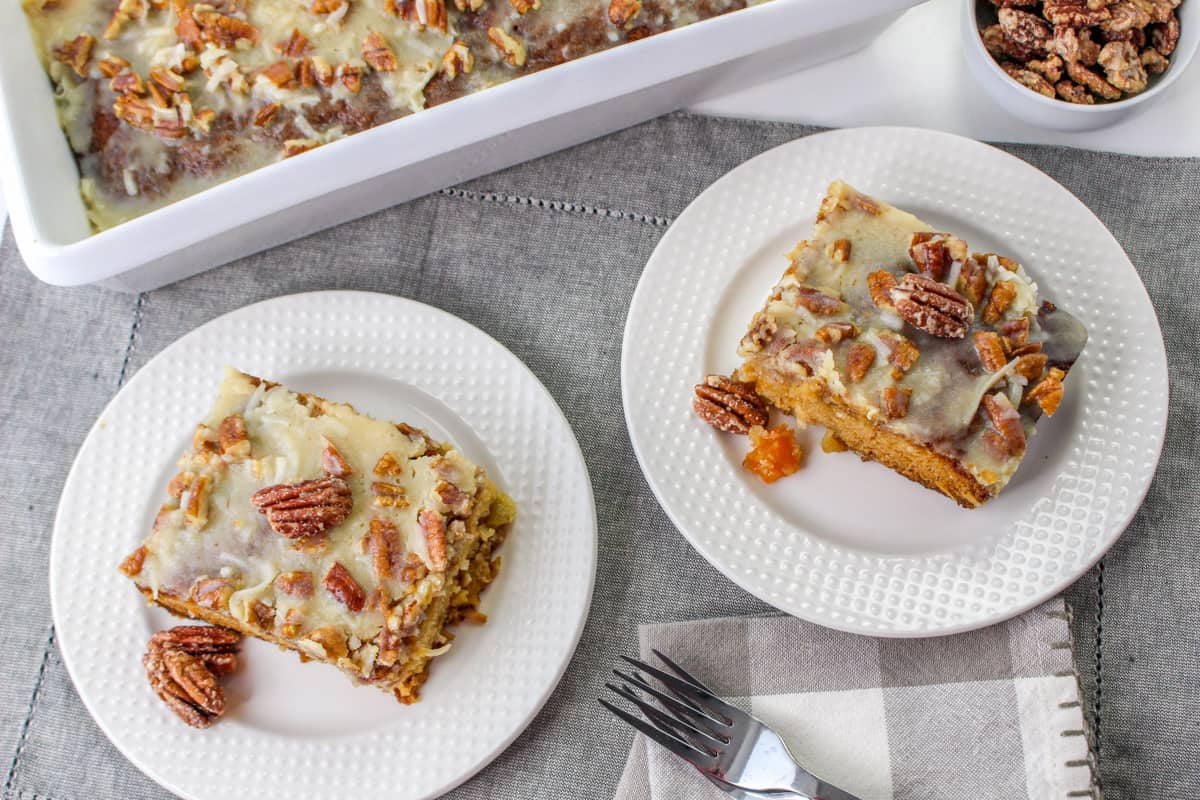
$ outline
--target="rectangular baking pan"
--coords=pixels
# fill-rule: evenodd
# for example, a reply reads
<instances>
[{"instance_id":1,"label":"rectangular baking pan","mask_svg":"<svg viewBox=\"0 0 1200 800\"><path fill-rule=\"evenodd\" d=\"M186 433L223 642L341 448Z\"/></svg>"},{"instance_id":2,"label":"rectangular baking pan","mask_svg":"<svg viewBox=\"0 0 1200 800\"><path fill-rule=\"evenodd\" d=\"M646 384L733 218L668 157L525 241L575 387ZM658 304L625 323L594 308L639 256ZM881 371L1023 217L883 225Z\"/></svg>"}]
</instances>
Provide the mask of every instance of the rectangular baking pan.
<instances>
[{"instance_id":1,"label":"rectangular baking pan","mask_svg":"<svg viewBox=\"0 0 1200 800\"><path fill-rule=\"evenodd\" d=\"M128 292L147 291L232 260L434 191L637 123L666 112L851 52L864 46L918 0L775 0L604 51L411 115L239 177L105 231L91 233L80 196L76 163L58 124L51 86L38 60L19 1L0 2L0 174L18 247L29 269L44 282L65 286L93 284Z\"/></svg>"}]
</instances>

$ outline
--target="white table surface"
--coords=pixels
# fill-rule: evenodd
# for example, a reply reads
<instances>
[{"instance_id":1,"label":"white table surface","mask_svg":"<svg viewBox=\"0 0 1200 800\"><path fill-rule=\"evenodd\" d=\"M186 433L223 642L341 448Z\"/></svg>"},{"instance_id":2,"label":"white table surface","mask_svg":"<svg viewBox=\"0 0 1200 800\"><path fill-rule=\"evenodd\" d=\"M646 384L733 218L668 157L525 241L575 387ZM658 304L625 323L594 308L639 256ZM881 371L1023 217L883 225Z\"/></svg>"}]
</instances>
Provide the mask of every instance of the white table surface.
<instances>
[{"instance_id":1,"label":"white table surface","mask_svg":"<svg viewBox=\"0 0 1200 800\"><path fill-rule=\"evenodd\" d=\"M836 127L891 124L930 127L984 140L1056 144L1142 155L1200 157L1200 68L1195 62L1167 93L1131 117L1109 128L1083 133L1064 133L1034 128L1005 113L982 94L967 71L961 51L958 14L963 0L931 0L907 13L865 49L844 58L701 104L694 111L719 115L808 123ZM0 186L0 221L5 218L6 208ZM846 2L871 2L867 0L842 0Z\"/></svg>"}]
</instances>

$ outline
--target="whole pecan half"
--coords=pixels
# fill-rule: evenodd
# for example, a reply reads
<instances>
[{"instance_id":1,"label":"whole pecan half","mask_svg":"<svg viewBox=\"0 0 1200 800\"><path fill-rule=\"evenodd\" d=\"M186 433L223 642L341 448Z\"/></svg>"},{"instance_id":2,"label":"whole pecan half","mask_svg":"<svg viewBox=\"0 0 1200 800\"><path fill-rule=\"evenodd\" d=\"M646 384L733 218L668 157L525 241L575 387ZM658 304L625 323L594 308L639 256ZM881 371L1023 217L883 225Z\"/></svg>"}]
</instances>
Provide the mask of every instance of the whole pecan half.
<instances>
[{"instance_id":1,"label":"whole pecan half","mask_svg":"<svg viewBox=\"0 0 1200 800\"><path fill-rule=\"evenodd\" d=\"M968 300L952 288L925 275L907 274L890 293L890 299L898 314L907 322L917 328L940 338L963 338L974 320L974 308Z\"/></svg>"},{"instance_id":2,"label":"whole pecan half","mask_svg":"<svg viewBox=\"0 0 1200 800\"><path fill-rule=\"evenodd\" d=\"M251 501L261 514L265 515L272 529L277 533L290 539L299 539L314 536L343 521L351 512L353 501L351 491L347 483L341 478L330 476L320 479L291 484L280 484L264 488L253 495Z\"/></svg>"},{"instance_id":3,"label":"whole pecan half","mask_svg":"<svg viewBox=\"0 0 1200 800\"><path fill-rule=\"evenodd\" d=\"M752 386L721 375L708 375L703 383L695 386L696 396L693 400L693 409L698 417L719 430L732 433L747 434L752 426L766 426L769 415L765 402L757 394Z\"/></svg>"},{"instance_id":4,"label":"whole pecan half","mask_svg":"<svg viewBox=\"0 0 1200 800\"><path fill-rule=\"evenodd\" d=\"M210 626L179 626L172 629L158 632L151 637L143 661L151 687L173 712L192 727L208 728L225 710L225 696L216 676L232 672L237 666L237 650L241 637L236 632Z\"/></svg>"}]
</instances>

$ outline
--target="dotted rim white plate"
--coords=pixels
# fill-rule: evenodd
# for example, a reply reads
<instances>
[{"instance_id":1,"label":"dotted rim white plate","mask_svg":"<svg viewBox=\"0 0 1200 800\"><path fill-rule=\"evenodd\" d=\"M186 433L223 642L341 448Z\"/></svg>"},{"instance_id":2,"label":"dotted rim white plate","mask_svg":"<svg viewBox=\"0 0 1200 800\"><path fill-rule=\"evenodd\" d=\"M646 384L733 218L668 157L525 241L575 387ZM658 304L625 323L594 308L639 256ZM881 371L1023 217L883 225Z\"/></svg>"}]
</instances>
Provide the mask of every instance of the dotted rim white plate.
<instances>
[{"instance_id":1,"label":"dotted rim white plate","mask_svg":"<svg viewBox=\"0 0 1200 800\"><path fill-rule=\"evenodd\" d=\"M51 545L50 586L54 620L64 662L87 709L118 749L151 778L182 797L204 800L237 797L269 798L379 796L416 799L438 795L469 778L508 746L533 718L561 678L580 637L590 607L597 554L596 517L589 475L570 426L550 395L522 362L488 335L446 312L407 299L362 292L317 292L276 298L231 312L185 335L146 364L109 404L81 447L64 487ZM209 731L189 730L152 695L139 661L150 632L179 621L147 605L115 567L148 530L176 461L211 401L225 364L354 405L367 414L418 424L481 462L518 504L518 520L502 549L501 575L483 596L488 624L462 627L452 649L435 663L419 703L405 707L373 687L354 687L341 673L325 665L308 664L263 642L247 640L240 671L228 685L231 708Z\"/></svg>"},{"instance_id":2,"label":"dotted rim white plate","mask_svg":"<svg viewBox=\"0 0 1200 800\"><path fill-rule=\"evenodd\" d=\"M1071 584L1104 554L1132 519L1152 480L1165 432L1168 392L1165 350L1154 310L1132 265L1116 240L1077 198L1038 169L995 148L962 137L921 129L881 127L839 130L806 137L770 150L729 172L693 201L667 232L647 263L628 314L622 351L622 394L631 442L649 484L671 520L701 554L735 583L783 611L833 628L876 636L928 636L964 631L999 622L1036 605ZM1091 340L1067 380L1067 398L1055 418L1042 420L1021 469L1001 497L971 512L876 465L862 463L852 454L825 454L819 449L820 428L804 431L806 463L800 473L768 487L740 468L746 439L718 433L695 418L690 409L692 387L705 373L727 373L739 364L735 350L746 325L786 266L785 254L808 234L828 183L837 178L920 216L936 228L961 234L975 250L1006 253L1024 263L1047 297L1085 322Z\"/></svg>"}]
</instances>

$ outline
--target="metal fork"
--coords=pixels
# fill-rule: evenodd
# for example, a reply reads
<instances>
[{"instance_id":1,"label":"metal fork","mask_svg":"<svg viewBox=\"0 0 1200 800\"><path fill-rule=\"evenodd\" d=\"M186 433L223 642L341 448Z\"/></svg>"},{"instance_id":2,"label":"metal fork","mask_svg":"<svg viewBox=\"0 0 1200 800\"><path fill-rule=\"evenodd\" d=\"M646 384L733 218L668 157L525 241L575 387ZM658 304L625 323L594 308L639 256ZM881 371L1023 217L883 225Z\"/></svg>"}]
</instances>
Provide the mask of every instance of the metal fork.
<instances>
[{"instance_id":1,"label":"metal fork","mask_svg":"<svg viewBox=\"0 0 1200 800\"><path fill-rule=\"evenodd\" d=\"M604 707L655 742L691 764L719 788L736 796L807 800L860 800L853 795L817 778L798 764L781 738L769 727L749 714L721 699L694 677L657 650L654 654L674 675L627 656L620 657L646 675L658 681L666 690L658 688L637 672L612 671L623 683L606 682L606 687L637 707L645 717L633 714L601 698L597 699ZM647 701L646 696L658 701L659 706Z\"/></svg>"}]
</instances>

